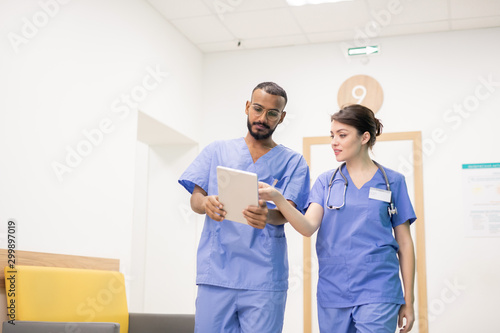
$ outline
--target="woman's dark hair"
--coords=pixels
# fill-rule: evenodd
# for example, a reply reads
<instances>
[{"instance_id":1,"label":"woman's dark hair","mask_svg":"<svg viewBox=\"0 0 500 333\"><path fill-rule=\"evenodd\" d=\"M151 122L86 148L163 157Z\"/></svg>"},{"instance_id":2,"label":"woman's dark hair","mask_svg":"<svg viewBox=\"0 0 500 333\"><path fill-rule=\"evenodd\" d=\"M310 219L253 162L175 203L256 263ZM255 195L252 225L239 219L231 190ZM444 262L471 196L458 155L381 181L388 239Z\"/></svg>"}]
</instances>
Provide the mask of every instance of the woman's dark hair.
<instances>
[{"instance_id":1,"label":"woman's dark hair","mask_svg":"<svg viewBox=\"0 0 500 333\"><path fill-rule=\"evenodd\" d=\"M379 119L376 118L372 110L364 106L357 104L351 104L344 107L337 112L331 116L331 121L337 121L344 124L352 126L357 129L359 136L366 132L370 132L370 139L367 144L368 144L368 148L372 148L376 140L376 136L381 135L383 126Z\"/></svg>"}]
</instances>

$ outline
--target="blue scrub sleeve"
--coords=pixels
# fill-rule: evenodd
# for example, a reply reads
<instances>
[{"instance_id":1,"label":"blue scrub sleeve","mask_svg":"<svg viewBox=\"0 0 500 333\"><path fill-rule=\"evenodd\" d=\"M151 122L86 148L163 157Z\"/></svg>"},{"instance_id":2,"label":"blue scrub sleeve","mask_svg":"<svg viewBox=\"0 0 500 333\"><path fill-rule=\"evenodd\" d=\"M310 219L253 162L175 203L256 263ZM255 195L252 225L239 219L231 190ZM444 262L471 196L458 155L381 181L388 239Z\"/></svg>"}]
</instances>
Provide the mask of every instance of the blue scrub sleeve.
<instances>
[{"instance_id":1,"label":"blue scrub sleeve","mask_svg":"<svg viewBox=\"0 0 500 333\"><path fill-rule=\"evenodd\" d=\"M285 188L283 195L286 199L291 201L295 203L298 210L303 214L304 214L309 193L310 185L310 175L309 168L304 158L301 155L299 162L297 163L295 168L289 176L288 179L288 183ZM278 187L278 183L276 187Z\"/></svg>"},{"instance_id":2,"label":"blue scrub sleeve","mask_svg":"<svg viewBox=\"0 0 500 333\"><path fill-rule=\"evenodd\" d=\"M318 204L325 208L325 192L328 188L328 180L331 176L334 170L329 171L325 172L319 176L314 183L311 189L307 203L307 208L313 202Z\"/></svg>"},{"instance_id":3,"label":"blue scrub sleeve","mask_svg":"<svg viewBox=\"0 0 500 333\"><path fill-rule=\"evenodd\" d=\"M214 145L213 143L204 148L183 173L180 177L178 181L191 195L194 189L195 185L197 185L203 189L204 191L208 193L208 184L210 177L210 169L211 161L214 153L213 149Z\"/></svg>"},{"instance_id":4,"label":"blue scrub sleeve","mask_svg":"<svg viewBox=\"0 0 500 333\"><path fill-rule=\"evenodd\" d=\"M398 176L394 184L391 184L392 197L395 207L397 208L398 214L394 215L391 220L393 228L407 221L411 224L416 220L416 215L409 197L407 187L404 176L401 174L397 174Z\"/></svg>"}]
</instances>

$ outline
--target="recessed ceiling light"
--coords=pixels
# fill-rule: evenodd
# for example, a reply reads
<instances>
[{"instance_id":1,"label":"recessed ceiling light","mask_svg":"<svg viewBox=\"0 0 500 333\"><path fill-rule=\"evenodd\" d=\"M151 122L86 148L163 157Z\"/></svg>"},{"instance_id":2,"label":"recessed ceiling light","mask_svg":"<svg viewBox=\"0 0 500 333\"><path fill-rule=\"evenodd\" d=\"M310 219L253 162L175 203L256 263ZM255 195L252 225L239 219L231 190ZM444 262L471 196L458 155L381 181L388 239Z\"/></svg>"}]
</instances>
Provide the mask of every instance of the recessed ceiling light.
<instances>
[{"instance_id":1,"label":"recessed ceiling light","mask_svg":"<svg viewBox=\"0 0 500 333\"><path fill-rule=\"evenodd\" d=\"M331 3L347 1L353 1L351 0L286 0L289 6L301 6L311 4L316 4Z\"/></svg>"}]
</instances>

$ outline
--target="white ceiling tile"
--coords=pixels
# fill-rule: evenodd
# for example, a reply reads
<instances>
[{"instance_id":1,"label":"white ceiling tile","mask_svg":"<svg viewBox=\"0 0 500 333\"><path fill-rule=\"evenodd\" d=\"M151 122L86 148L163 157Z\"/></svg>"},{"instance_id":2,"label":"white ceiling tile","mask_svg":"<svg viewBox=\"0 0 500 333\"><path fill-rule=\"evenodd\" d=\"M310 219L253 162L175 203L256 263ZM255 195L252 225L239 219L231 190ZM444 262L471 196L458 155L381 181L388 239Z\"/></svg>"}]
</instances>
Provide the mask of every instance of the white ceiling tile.
<instances>
[{"instance_id":1,"label":"white ceiling tile","mask_svg":"<svg viewBox=\"0 0 500 333\"><path fill-rule=\"evenodd\" d=\"M497 17L477 18L453 20L451 24L452 29L457 30L473 29L482 28L496 27L500 26L500 16L495 16ZM500 35L499 38L500 41ZM499 42L498 41L493 42Z\"/></svg>"},{"instance_id":2,"label":"white ceiling tile","mask_svg":"<svg viewBox=\"0 0 500 333\"><path fill-rule=\"evenodd\" d=\"M500 15L500 1L496 0L483 0L479 1L463 0L450 0L451 13L451 17L454 19L460 18L479 17L496 16Z\"/></svg>"},{"instance_id":3,"label":"white ceiling tile","mask_svg":"<svg viewBox=\"0 0 500 333\"><path fill-rule=\"evenodd\" d=\"M211 14L216 15L220 20L224 20L225 14L232 13L239 9L242 0L202 0L209 10Z\"/></svg>"},{"instance_id":4,"label":"white ceiling tile","mask_svg":"<svg viewBox=\"0 0 500 333\"><path fill-rule=\"evenodd\" d=\"M325 42L341 41L357 45L384 36L404 35L430 32L495 27L500 26L500 0L356 0L352 2L333 3L320 5L309 5L298 7L288 6L284 0L146 0L155 8L172 24L194 44L204 52L211 52ZM242 41L242 46L237 46L238 39Z\"/></svg>"},{"instance_id":5,"label":"white ceiling tile","mask_svg":"<svg viewBox=\"0 0 500 333\"><path fill-rule=\"evenodd\" d=\"M185 0L181 1L175 0L147 0L150 4L158 10L162 15L168 19L173 19L190 17L197 16L202 16L211 14L209 8L204 4L202 0Z\"/></svg>"},{"instance_id":6,"label":"white ceiling tile","mask_svg":"<svg viewBox=\"0 0 500 333\"><path fill-rule=\"evenodd\" d=\"M198 46L202 52L207 53L226 51L233 51L240 50L242 49L241 45L239 48L237 41L229 41L225 42L202 43L198 44Z\"/></svg>"},{"instance_id":7,"label":"white ceiling tile","mask_svg":"<svg viewBox=\"0 0 500 333\"><path fill-rule=\"evenodd\" d=\"M205 16L201 17L171 20L171 23L176 27L191 41L196 44L201 43L225 41L229 41L234 39L234 36L230 33L216 16Z\"/></svg>"},{"instance_id":8,"label":"white ceiling tile","mask_svg":"<svg viewBox=\"0 0 500 333\"><path fill-rule=\"evenodd\" d=\"M401 35L405 35L425 33L435 32L450 31L450 23L447 21L439 21L437 22L426 22L415 24L392 25L388 26L381 30L380 37Z\"/></svg>"},{"instance_id":9,"label":"white ceiling tile","mask_svg":"<svg viewBox=\"0 0 500 333\"><path fill-rule=\"evenodd\" d=\"M265 37L272 37L298 34L303 33L288 9L271 9L265 11L239 12L230 13L225 16L224 23L228 29L232 31L235 36L240 39L245 39Z\"/></svg>"},{"instance_id":10,"label":"white ceiling tile","mask_svg":"<svg viewBox=\"0 0 500 333\"><path fill-rule=\"evenodd\" d=\"M350 30L345 31L326 32L314 33L308 33L307 36L308 40L312 43L332 42L341 41L350 41L355 38L355 34Z\"/></svg>"},{"instance_id":11,"label":"white ceiling tile","mask_svg":"<svg viewBox=\"0 0 500 333\"><path fill-rule=\"evenodd\" d=\"M281 8L287 8L288 6L285 0L203 0L207 7L215 14L223 14L233 12L251 11L258 10L270 9Z\"/></svg>"},{"instance_id":12,"label":"white ceiling tile","mask_svg":"<svg viewBox=\"0 0 500 333\"><path fill-rule=\"evenodd\" d=\"M256 10L268 9L277 8L288 8L289 6L286 1L287 0L239 0L241 3L240 9L243 11Z\"/></svg>"},{"instance_id":13,"label":"white ceiling tile","mask_svg":"<svg viewBox=\"0 0 500 333\"><path fill-rule=\"evenodd\" d=\"M340 31L349 29L353 30L357 27L363 26L370 20L367 8L364 2L356 1L354 2L348 2L332 3L320 5L313 5L297 7L292 7L291 10L304 31L310 33L332 31Z\"/></svg>"},{"instance_id":14,"label":"white ceiling tile","mask_svg":"<svg viewBox=\"0 0 500 333\"><path fill-rule=\"evenodd\" d=\"M242 44L243 47L252 49L255 48L266 48L288 46L299 45L308 43L308 41L304 35L291 35L289 36L271 37L267 38L251 39L243 41Z\"/></svg>"},{"instance_id":15,"label":"white ceiling tile","mask_svg":"<svg viewBox=\"0 0 500 333\"><path fill-rule=\"evenodd\" d=\"M408 1L382 0L378 0L376 1L370 1L370 16L372 20L382 26L394 25L412 23L439 21L445 20L449 18L448 0L430 0Z\"/></svg>"}]
</instances>

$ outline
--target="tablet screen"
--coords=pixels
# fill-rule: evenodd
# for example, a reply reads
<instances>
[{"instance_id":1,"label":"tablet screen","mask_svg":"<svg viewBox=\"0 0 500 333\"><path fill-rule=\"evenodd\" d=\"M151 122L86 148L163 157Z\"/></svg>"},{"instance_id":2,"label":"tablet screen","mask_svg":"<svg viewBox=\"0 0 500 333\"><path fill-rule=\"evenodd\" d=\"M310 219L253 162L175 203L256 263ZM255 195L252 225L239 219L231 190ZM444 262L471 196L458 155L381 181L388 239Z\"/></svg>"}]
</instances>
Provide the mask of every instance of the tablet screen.
<instances>
[{"instance_id":1,"label":"tablet screen","mask_svg":"<svg viewBox=\"0 0 500 333\"><path fill-rule=\"evenodd\" d=\"M248 224L242 212L245 209L250 205L258 206L258 179L257 174L245 171L219 166L217 168L217 174L219 201L224 205L223 209L227 212L225 218L225 219L241 223Z\"/></svg>"}]
</instances>

